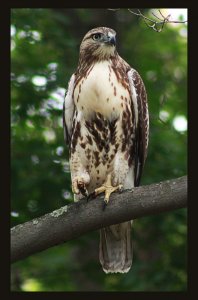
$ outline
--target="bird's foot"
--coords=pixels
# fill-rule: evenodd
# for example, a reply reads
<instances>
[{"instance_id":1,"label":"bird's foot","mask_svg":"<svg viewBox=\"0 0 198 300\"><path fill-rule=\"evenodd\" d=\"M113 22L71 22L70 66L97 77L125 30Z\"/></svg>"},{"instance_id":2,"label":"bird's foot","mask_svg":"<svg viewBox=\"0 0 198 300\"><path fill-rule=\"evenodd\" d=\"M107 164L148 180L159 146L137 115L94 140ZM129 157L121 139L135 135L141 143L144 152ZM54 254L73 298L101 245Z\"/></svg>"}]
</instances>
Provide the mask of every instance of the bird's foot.
<instances>
[{"instance_id":1,"label":"bird's foot","mask_svg":"<svg viewBox=\"0 0 198 300\"><path fill-rule=\"evenodd\" d=\"M99 194L104 192L105 193L103 209L105 209L105 208L109 201L110 197L111 194L117 190L120 191L124 190L123 189L123 185L119 185L114 187L110 185L104 184L102 186L96 189L95 188L94 194L95 196L99 195Z\"/></svg>"},{"instance_id":2,"label":"bird's foot","mask_svg":"<svg viewBox=\"0 0 198 300\"><path fill-rule=\"evenodd\" d=\"M88 196L88 192L86 187L86 183L84 182L83 178L79 177L76 177L72 182L72 190L74 194L80 194L80 192L83 196L87 197Z\"/></svg>"}]
</instances>

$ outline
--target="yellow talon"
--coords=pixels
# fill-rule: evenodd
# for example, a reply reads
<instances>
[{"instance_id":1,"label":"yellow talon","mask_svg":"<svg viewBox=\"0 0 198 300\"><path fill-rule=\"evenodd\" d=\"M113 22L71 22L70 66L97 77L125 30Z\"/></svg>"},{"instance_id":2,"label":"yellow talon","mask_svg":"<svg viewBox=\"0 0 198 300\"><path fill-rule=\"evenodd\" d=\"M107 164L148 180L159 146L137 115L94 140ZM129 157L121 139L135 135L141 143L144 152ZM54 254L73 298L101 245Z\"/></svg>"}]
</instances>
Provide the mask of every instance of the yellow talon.
<instances>
[{"instance_id":1,"label":"yellow talon","mask_svg":"<svg viewBox=\"0 0 198 300\"><path fill-rule=\"evenodd\" d=\"M97 195L104 192L105 194L104 200L106 204L110 201L109 200L111 193L112 193L117 190L122 190L123 186L124 185L119 185L115 187L114 188L111 184L111 178L109 174L107 177L107 178L106 182L100 187L96 189L95 190L95 195Z\"/></svg>"}]
</instances>

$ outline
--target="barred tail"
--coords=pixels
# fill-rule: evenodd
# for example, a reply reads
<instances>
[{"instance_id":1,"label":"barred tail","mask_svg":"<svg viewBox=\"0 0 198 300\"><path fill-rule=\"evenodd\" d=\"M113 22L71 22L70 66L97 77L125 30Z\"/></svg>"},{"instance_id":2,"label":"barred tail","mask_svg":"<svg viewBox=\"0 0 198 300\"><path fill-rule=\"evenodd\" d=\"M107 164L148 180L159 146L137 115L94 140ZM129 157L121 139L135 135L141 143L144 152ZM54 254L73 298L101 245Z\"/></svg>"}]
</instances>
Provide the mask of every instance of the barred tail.
<instances>
[{"instance_id":1,"label":"barred tail","mask_svg":"<svg viewBox=\"0 0 198 300\"><path fill-rule=\"evenodd\" d=\"M131 267L132 263L132 251L131 228L131 221L129 221L101 229L100 232L100 237L99 256L100 262L105 273L124 273L128 272Z\"/></svg>"}]
</instances>

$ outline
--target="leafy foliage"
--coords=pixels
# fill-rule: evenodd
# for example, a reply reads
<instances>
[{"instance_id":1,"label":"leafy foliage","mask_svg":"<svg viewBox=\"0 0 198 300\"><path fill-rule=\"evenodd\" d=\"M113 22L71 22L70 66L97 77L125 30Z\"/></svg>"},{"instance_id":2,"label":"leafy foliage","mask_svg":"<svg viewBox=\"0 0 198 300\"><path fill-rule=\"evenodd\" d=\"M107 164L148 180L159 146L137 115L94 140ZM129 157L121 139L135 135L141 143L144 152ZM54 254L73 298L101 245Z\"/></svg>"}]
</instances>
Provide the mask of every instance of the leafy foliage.
<instances>
[{"instance_id":1,"label":"leafy foliage","mask_svg":"<svg viewBox=\"0 0 198 300\"><path fill-rule=\"evenodd\" d=\"M139 72L144 80L148 95L150 115L150 140L148 156L141 184L147 184L181 176L186 174L186 131L176 130L173 122L177 116L187 116L187 89L186 84L187 56L186 25L167 25L161 33L157 33L147 28L137 17L122 9L117 12L99 9L12 9L11 26L11 114L12 200L11 222L13 226L44 214L60 207L72 200L70 175L68 164L68 149L64 144L62 122L62 105L67 82L77 66L79 45L84 34L90 29L97 26L107 26L116 29L118 37L118 50L121 56ZM122 275L118 274L106 275L99 266L98 251L99 234L95 231L66 244L49 249L14 264L12 268L12 291L19 291L152 291L186 291L186 210L182 209L177 211L140 219L134 222L133 232L134 252L134 263L129 273Z\"/></svg>"}]
</instances>

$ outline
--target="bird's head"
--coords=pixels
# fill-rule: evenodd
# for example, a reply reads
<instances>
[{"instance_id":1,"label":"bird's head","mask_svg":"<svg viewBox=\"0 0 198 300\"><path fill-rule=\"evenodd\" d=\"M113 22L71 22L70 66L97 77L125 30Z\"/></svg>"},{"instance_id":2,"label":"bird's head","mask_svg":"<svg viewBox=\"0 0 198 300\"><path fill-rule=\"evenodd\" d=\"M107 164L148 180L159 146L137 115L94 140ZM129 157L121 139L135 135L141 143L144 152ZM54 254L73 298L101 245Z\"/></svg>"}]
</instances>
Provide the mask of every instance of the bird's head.
<instances>
[{"instance_id":1,"label":"bird's head","mask_svg":"<svg viewBox=\"0 0 198 300\"><path fill-rule=\"evenodd\" d=\"M115 35L116 37L116 32L112 29L105 27L99 27L91 30L85 35L80 46L80 54L86 55L87 58L88 56L97 58L99 60L103 60L108 59L116 54L116 40Z\"/></svg>"}]
</instances>

